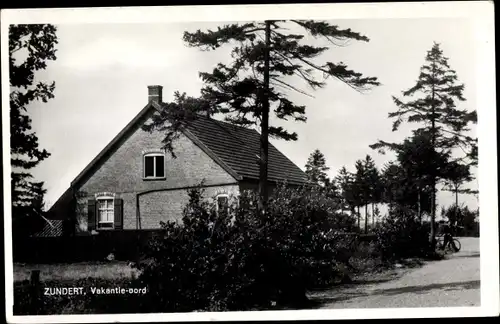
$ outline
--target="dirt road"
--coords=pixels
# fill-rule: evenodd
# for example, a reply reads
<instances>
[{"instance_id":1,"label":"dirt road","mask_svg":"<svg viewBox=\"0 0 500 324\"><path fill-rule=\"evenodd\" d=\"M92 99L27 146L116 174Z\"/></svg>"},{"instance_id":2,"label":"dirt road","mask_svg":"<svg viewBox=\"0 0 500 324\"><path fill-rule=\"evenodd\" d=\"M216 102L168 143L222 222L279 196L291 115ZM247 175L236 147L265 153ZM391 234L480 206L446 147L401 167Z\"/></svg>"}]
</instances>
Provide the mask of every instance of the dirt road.
<instances>
[{"instance_id":1,"label":"dirt road","mask_svg":"<svg viewBox=\"0 0 500 324\"><path fill-rule=\"evenodd\" d=\"M480 277L479 238L459 238L462 244L462 250L458 253L448 256L446 260L429 262L421 268L410 270L397 279L365 284L359 284L334 290L329 292L315 293L313 298L321 303L319 308L337 309L350 308L386 308L409 307L443 307L480 306Z\"/></svg>"}]
</instances>

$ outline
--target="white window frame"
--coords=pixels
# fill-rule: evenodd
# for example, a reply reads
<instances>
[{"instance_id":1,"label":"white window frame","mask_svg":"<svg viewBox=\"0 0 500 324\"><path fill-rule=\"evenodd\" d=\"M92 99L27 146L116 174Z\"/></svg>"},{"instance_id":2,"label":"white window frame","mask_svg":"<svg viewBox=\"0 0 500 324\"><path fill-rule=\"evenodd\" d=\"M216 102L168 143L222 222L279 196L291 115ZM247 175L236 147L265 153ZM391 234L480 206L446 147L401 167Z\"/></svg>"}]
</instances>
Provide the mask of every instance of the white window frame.
<instances>
[{"instance_id":1,"label":"white window frame","mask_svg":"<svg viewBox=\"0 0 500 324\"><path fill-rule=\"evenodd\" d=\"M155 180L162 179L166 179L165 157L165 154L160 152L155 152L151 153L147 153L143 154L143 179L148 180L150 179ZM156 165L157 159L153 158L153 171L154 175L152 176L146 176L146 157L156 157L157 156L162 156L164 161L163 168L163 176L160 177L156 176Z\"/></svg>"},{"instance_id":2,"label":"white window frame","mask_svg":"<svg viewBox=\"0 0 500 324\"><path fill-rule=\"evenodd\" d=\"M216 213L219 214L219 198L223 197L227 198L227 211L229 215L229 195L227 194L218 194L215 199L216 203Z\"/></svg>"},{"instance_id":3,"label":"white window frame","mask_svg":"<svg viewBox=\"0 0 500 324\"><path fill-rule=\"evenodd\" d=\"M100 196L96 198L96 212L96 228L99 230L110 230L114 229L115 225L114 224L114 212L115 214L114 205L114 197L112 196ZM102 221L101 218L101 211L106 210L106 212L111 212L112 216L112 220ZM107 208L103 209L102 209L100 205L100 201L111 201L111 207L107 206ZM112 224L112 226L110 227L101 227L101 224Z\"/></svg>"}]
</instances>

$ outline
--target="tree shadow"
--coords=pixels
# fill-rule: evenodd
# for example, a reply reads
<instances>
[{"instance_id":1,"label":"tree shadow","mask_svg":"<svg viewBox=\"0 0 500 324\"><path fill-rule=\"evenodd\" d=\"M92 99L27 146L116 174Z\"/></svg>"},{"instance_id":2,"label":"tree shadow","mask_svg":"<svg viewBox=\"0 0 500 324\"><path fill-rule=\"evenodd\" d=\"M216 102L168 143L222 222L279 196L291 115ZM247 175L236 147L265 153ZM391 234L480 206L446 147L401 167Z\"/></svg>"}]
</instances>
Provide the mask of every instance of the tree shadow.
<instances>
[{"instance_id":1,"label":"tree shadow","mask_svg":"<svg viewBox=\"0 0 500 324\"><path fill-rule=\"evenodd\" d=\"M454 258L478 258L480 257L480 253L474 253L470 254L462 255L456 255L452 257Z\"/></svg>"},{"instance_id":2,"label":"tree shadow","mask_svg":"<svg viewBox=\"0 0 500 324\"><path fill-rule=\"evenodd\" d=\"M359 284L361 284L365 285L383 283L396 280L395 279L394 277L395 276L381 279L354 279L352 284L347 286L361 285Z\"/></svg>"},{"instance_id":3,"label":"tree shadow","mask_svg":"<svg viewBox=\"0 0 500 324\"><path fill-rule=\"evenodd\" d=\"M446 291L475 289L480 288L480 280L471 280L473 281L425 285L419 286L412 286L396 288L381 289L377 289L369 291L365 290L361 291L347 292L341 292L339 291L337 296L320 296L312 298L310 304L311 308L319 307L325 304L350 300L356 298L372 296L395 296L406 293L423 294L433 290L442 290Z\"/></svg>"},{"instance_id":4,"label":"tree shadow","mask_svg":"<svg viewBox=\"0 0 500 324\"><path fill-rule=\"evenodd\" d=\"M456 290L462 290L475 289L480 287L480 280L472 280L474 281L460 282L449 283L439 284L433 284L422 286L411 286L398 288L382 289L375 290L371 295L378 295L391 296L400 294L405 293L411 293L422 294L427 292L431 290L442 289L447 291Z\"/></svg>"},{"instance_id":5,"label":"tree shadow","mask_svg":"<svg viewBox=\"0 0 500 324\"><path fill-rule=\"evenodd\" d=\"M318 293L323 292L334 291L337 289L349 289L358 287L361 285L367 285L383 283L396 280L397 274L395 274L382 278L376 279L354 278L350 283L340 282L330 285L326 287L320 287L314 288L309 291L312 293Z\"/></svg>"}]
</instances>

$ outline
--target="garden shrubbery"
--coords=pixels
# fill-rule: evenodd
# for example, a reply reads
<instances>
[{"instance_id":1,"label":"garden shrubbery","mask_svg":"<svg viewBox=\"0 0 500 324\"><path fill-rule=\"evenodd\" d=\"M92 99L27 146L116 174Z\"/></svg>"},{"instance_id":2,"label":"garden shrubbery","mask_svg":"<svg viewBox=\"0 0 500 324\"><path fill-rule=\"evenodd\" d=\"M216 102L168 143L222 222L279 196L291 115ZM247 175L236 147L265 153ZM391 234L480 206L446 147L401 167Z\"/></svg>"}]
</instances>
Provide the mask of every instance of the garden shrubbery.
<instances>
[{"instance_id":1,"label":"garden shrubbery","mask_svg":"<svg viewBox=\"0 0 500 324\"><path fill-rule=\"evenodd\" d=\"M380 225L374 229L377 239L378 246L383 260L395 260L414 257L433 257L433 250L429 242L429 229L417 219L416 213L408 209L400 207L394 207Z\"/></svg>"},{"instance_id":2,"label":"garden shrubbery","mask_svg":"<svg viewBox=\"0 0 500 324\"><path fill-rule=\"evenodd\" d=\"M374 230L374 235L355 235L356 220L352 216L339 213L337 202L326 194L320 187L305 187L292 189L283 185L278 187L270 198L266 214L261 214L257 208L258 197L252 192L244 192L228 206L228 210L217 210L216 205L205 197L202 189L189 190L189 203L185 206L182 221L162 223L162 230L150 236L149 244L142 248L140 260L134 265L139 271L138 278L119 281L95 279L83 279L67 285L84 287L99 286L112 287L116 285L142 288L146 287L148 293L141 295L111 295L57 296L46 299L42 311L47 314L67 313L166 312L260 310L276 308L305 308L308 303L306 292L315 288L325 288L346 280L352 272L374 272L395 261L407 258L433 256L428 240L428 228L418 221L414 212L396 207ZM32 309L27 298L26 284L15 286L15 313L28 314Z\"/></svg>"},{"instance_id":3,"label":"garden shrubbery","mask_svg":"<svg viewBox=\"0 0 500 324\"><path fill-rule=\"evenodd\" d=\"M201 189L189 190L189 201L184 210L182 221L162 223L162 230L152 235L149 243L142 250L142 258L134 265L139 271L139 278L114 280L86 279L68 282L68 286L89 287L99 286L104 287L127 286L147 289L147 293L142 295L98 295L56 296L45 298L42 313L47 314L70 313L167 312L261 310L276 308L305 308L308 303L306 292L311 289L330 287L334 284L348 280L353 271L358 273L375 272L401 259L429 257L434 255L428 242L428 226L420 224L414 212L399 207L393 208L388 216L374 229L374 235L362 236L353 233L356 220L351 216L339 213L337 204L319 188L289 188L281 185L271 197L265 215L258 212L256 195L250 192L244 193L230 205L227 211L217 209L215 205L204 197ZM15 287L15 314L27 314L32 312L27 283L18 283ZM49 281L43 282L44 286L58 286Z\"/></svg>"},{"instance_id":4,"label":"garden shrubbery","mask_svg":"<svg viewBox=\"0 0 500 324\"><path fill-rule=\"evenodd\" d=\"M190 200L184 211L182 223L169 222L161 224L164 230L163 236L154 240L146 251L144 260L137 265L141 273L139 281L148 286L147 311L163 312L240 310L256 308L265 309L274 306L300 306L307 302L306 290L319 285L326 285L339 275L342 258L338 257L339 247L345 243L339 231L354 222L346 217L341 218L346 224L339 223L334 202L316 188L291 189L281 185L272 196L265 216L258 213L256 196L250 193L243 193L239 198L239 202L231 205L228 213L216 212L215 207L204 199L203 192L197 189L189 192Z\"/></svg>"}]
</instances>

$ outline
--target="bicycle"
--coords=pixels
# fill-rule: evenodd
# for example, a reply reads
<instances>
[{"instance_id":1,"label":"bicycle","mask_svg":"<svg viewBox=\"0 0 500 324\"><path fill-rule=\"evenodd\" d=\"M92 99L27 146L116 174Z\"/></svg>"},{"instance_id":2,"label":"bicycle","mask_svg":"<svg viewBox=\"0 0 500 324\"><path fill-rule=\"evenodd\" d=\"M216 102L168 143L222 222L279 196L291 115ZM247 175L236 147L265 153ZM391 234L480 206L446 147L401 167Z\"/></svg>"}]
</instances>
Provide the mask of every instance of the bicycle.
<instances>
[{"instance_id":1,"label":"bicycle","mask_svg":"<svg viewBox=\"0 0 500 324\"><path fill-rule=\"evenodd\" d=\"M456 238L453 238L447 242L446 246L444 246L444 235L439 235L437 238L437 242L436 247L437 249L442 250L446 253L448 252L455 253L460 251L461 249L461 245L460 241ZM453 243L453 244L450 243L454 242Z\"/></svg>"}]
</instances>

